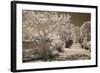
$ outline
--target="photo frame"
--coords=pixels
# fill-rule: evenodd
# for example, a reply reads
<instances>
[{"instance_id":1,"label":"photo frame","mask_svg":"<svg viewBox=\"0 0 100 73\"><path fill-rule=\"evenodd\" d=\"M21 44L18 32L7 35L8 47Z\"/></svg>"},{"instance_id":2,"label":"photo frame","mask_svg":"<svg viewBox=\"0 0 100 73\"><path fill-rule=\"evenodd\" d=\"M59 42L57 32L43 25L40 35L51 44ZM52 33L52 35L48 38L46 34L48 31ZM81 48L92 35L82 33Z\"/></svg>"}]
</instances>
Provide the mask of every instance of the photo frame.
<instances>
[{"instance_id":1,"label":"photo frame","mask_svg":"<svg viewBox=\"0 0 100 73\"><path fill-rule=\"evenodd\" d=\"M67 69L80 68L97 67L98 63L97 54L98 54L97 45L98 38L97 37L97 30L98 14L98 10L97 6L83 5L66 4L52 3L38 2L18 1L12 1L11 4L11 71L13 72L32 71L52 70L59 69Z\"/></svg>"}]
</instances>

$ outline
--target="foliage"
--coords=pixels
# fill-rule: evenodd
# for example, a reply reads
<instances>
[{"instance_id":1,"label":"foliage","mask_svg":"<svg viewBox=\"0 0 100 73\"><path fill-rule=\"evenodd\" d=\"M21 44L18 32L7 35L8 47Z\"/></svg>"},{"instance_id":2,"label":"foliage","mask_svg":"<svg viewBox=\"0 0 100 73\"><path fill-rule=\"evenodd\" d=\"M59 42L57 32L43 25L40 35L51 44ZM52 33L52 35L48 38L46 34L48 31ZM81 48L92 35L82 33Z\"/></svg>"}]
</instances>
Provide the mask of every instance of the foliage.
<instances>
[{"instance_id":1,"label":"foliage","mask_svg":"<svg viewBox=\"0 0 100 73\"><path fill-rule=\"evenodd\" d=\"M86 21L88 22L84 22L80 29L80 42L82 46L82 48L89 49L91 48L91 44L90 46L91 42L90 43L91 39L91 25L90 21Z\"/></svg>"}]
</instances>

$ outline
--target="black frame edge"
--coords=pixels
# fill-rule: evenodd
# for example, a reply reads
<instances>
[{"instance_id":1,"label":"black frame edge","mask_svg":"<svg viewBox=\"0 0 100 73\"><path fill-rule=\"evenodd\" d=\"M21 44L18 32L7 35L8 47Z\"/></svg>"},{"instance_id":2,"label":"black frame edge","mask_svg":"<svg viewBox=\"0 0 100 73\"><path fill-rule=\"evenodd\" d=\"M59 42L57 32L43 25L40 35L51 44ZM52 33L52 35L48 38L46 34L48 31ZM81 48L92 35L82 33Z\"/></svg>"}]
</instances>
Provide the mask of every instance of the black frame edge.
<instances>
[{"instance_id":1,"label":"black frame edge","mask_svg":"<svg viewBox=\"0 0 100 73\"><path fill-rule=\"evenodd\" d=\"M16 4L13 0L11 3L11 71L14 72L16 71Z\"/></svg>"},{"instance_id":2,"label":"black frame edge","mask_svg":"<svg viewBox=\"0 0 100 73\"><path fill-rule=\"evenodd\" d=\"M90 65L86 66L79 66L67 67L58 67L50 68L46 68L34 69L28 69L20 70L16 70L16 72L24 72L37 71L45 71L52 70L56 70L69 69L75 69L88 68L93 68L98 66L96 65Z\"/></svg>"},{"instance_id":3,"label":"black frame edge","mask_svg":"<svg viewBox=\"0 0 100 73\"><path fill-rule=\"evenodd\" d=\"M96 67L98 67L98 6L96 6Z\"/></svg>"},{"instance_id":4,"label":"black frame edge","mask_svg":"<svg viewBox=\"0 0 100 73\"><path fill-rule=\"evenodd\" d=\"M11 1L11 71L14 72L22 72L33 71L37 71L52 70L56 70L60 69L58 70L63 69L70 69L83 68L98 67L98 6L83 5L68 4L63 4L55 3L51 3L39 2L35 2L21 1ZM17 2L19 4L31 4L42 5L46 5L61 6L65 6L69 7L67 6L72 7L80 7L91 8L95 8L96 10L96 64L94 65L90 65L80 66L66 67L60 67L46 68L32 69L17 70L16 67L16 34L17 36L16 31L16 6Z\"/></svg>"},{"instance_id":5,"label":"black frame edge","mask_svg":"<svg viewBox=\"0 0 100 73\"><path fill-rule=\"evenodd\" d=\"M33 4L42 5L46 5L59 6L67 6L71 7L69 6L74 7L83 7L88 8L86 7L91 8L96 8L98 6L89 5L85 5L73 4L67 4L59 3L55 3L43 2L38 2L26 1L11 1L13 2L21 4Z\"/></svg>"}]
</instances>

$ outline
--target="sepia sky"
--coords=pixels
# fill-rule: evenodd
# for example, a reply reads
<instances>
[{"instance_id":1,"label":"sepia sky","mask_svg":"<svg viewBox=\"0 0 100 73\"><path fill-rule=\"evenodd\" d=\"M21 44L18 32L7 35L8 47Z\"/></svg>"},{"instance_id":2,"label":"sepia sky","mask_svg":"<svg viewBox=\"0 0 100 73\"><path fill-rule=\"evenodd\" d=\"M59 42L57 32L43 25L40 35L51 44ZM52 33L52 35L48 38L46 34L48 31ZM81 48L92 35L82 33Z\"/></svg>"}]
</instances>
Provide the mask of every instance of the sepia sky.
<instances>
[{"instance_id":1,"label":"sepia sky","mask_svg":"<svg viewBox=\"0 0 100 73\"><path fill-rule=\"evenodd\" d=\"M76 13L72 12L74 13L69 13L71 16L71 23L76 24L74 25L80 26L86 21L90 21L91 19L91 14L89 13Z\"/></svg>"}]
</instances>

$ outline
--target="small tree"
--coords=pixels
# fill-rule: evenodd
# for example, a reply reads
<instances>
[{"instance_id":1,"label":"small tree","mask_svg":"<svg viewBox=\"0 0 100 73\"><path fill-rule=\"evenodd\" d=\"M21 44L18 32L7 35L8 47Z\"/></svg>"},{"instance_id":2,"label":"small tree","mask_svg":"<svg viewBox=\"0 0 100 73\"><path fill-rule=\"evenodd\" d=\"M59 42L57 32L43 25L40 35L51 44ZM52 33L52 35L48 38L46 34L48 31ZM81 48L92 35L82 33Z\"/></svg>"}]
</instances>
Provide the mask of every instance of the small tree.
<instances>
[{"instance_id":1,"label":"small tree","mask_svg":"<svg viewBox=\"0 0 100 73\"><path fill-rule=\"evenodd\" d=\"M84 22L80 29L80 42L83 47L84 45L84 48L90 49L90 45L91 37L91 25L90 21L86 21L88 22Z\"/></svg>"}]
</instances>

